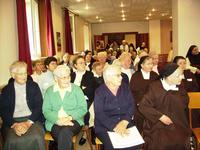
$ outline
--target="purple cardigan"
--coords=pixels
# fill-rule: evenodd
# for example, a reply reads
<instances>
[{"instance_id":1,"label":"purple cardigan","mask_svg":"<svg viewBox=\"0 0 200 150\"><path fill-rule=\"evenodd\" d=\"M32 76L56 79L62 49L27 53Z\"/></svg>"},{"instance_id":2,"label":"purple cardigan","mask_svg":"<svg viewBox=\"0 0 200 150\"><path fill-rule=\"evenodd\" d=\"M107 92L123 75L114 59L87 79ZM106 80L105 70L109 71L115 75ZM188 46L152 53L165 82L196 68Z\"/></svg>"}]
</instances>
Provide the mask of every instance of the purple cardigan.
<instances>
[{"instance_id":1,"label":"purple cardigan","mask_svg":"<svg viewBox=\"0 0 200 150\"><path fill-rule=\"evenodd\" d=\"M103 84L96 90L95 95L94 103L95 121L95 132L97 133L109 131L113 131L113 130L119 121L123 120L127 120L129 122L129 126L132 125L132 120L134 112L134 106L135 106L133 97L128 85L126 83L122 82L121 86L119 88L116 96L114 96L105 84Z\"/></svg>"}]
</instances>

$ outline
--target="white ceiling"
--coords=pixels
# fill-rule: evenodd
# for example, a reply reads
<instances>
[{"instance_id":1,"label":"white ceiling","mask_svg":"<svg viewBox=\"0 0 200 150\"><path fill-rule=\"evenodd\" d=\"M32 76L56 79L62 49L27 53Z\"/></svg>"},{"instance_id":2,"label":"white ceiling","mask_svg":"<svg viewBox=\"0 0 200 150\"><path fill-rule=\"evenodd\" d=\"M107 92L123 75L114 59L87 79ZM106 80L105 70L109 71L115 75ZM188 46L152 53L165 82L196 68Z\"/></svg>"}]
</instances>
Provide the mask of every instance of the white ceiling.
<instances>
[{"instance_id":1,"label":"white ceiling","mask_svg":"<svg viewBox=\"0 0 200 150\"><path fill-rule=\"evenodd\" d=\"M125 10L124 14L126 19L125 21L144 21L147 16L148 16L150 12L153 16L149 16L149 19L168 19L171 15L171 0L81 0L79 3L78 0L55 0L58 2L63 6L67 7L68 9L84 18L88 21L92 23L99 23L99 21L100 17L102 20L102 22L121 22L122 20L122 12L120 11ZM86 5L88 5L89 9L85 9ZM124 7L119 7L123 3ZM152 10L154 7L155 11L153 12ZM99 19L95 19L98 15Z\"/></svg>"}]
</instances>

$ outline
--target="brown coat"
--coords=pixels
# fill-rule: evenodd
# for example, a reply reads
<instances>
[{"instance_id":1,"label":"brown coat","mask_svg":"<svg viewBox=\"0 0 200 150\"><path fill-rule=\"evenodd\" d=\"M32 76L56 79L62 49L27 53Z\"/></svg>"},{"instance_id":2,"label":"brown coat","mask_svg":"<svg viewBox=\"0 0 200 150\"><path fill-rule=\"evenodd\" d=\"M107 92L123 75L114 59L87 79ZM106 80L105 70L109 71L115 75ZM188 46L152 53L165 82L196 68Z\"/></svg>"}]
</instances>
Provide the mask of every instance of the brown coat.
<instances>
[{"instance_id":1,"label":"brown coat","mask_svg":"<svg viewBox=\"0 0 200 150\"><path fill-rule=\"evenodd\" d=\"M200 89L199 88L195 75L189 70L184 70L184 75L185 79L182 80L182 83L185 88L186 91L189 92L196 92Z\"/></svg>"},{"instance_id":2,"label":"brown coat","mask_svg":"<svg viewBox=\"0 0 200 150\"><path fill-rule=\"evenodd\" d=\"M156 73L152 71L150 73L150 78L151 79L147 80L144 79L141 71L138 71L133 74L131 79L130 84L131 89L134 100L135 100L136 108L134 119L135 124L140 132L141 133L142 133L144 117L137 111L138 104L141 100L143 96L147 90L149 85L158 78L158 77L157 73Z\"/></svg>"},{"instance_id":3,"label":"brown coat","mask_svg":"<svg viewBox=\"0 0 200 150\"><path fill-rule=\"evenodd\" d=\"M141 100L148 87L150 83L158 78L158 77L157 73L156 73L152 71L150 73L150 78L151 79L147 80L144 79L141 71L138 71L134 73L131 78L130 85L132 93L136 103L138 104Z\"/></svg>"},{"instance_id":4,"label":"brown coat","mask_svg":"<svg viewBox=\"0 0 200 150\"><path fill-rule=\"evenodd\" d=\"M189 125L186 113L188 108L189 97L184 89L180 87L178 91L173 91L171 90L167 91L164 89L160 80L158 80L151 84L147 92L143 97L142 101L140 103L139 107L139 111L145 116L144 129L144 139L146 143L145 145L145 149L152 150L185 150L189 149L189 142L190 132ZM167 115L173 122L173 124L168 126L163 124L159 119L163 114Z\"/></svg>"}]
</instances>

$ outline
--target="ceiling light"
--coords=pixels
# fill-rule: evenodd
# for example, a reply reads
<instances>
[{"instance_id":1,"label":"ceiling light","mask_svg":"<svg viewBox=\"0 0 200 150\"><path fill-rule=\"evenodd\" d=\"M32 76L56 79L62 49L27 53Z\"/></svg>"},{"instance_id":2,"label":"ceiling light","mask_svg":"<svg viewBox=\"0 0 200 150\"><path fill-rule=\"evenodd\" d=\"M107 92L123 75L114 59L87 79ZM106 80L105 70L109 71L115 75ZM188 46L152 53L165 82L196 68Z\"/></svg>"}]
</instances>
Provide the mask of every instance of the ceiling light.
<instances>
[{"instance_id":1,"label":"ceiling light","mask_svg":"<svg viewBox=\"0 0 200 150\"><path fill-rule=\"evenodd\" d=\"M174 17L171 16L168 18L172 19Z\"/></svg>"},{"instance_id":2,"label":"ceiling light","mask_svg":"<svg viewBox=\"0 0 200 150\"><path fill-rule=\"evenodd\" d=\"M151 12L150 14L149 12L148 16L152 16Z\"/></svg>"},{"instance_id":3,"label":"ceiling light","mask_svg":"<svg viewBox=\"0 0 200 150\"><path fill-rule=\"evenodd\" d=\"M122 18L123 21L127 20L125 19L127 18Z\"/></svg>"},{"instance_id":4,"label":"ceiling light","mask_svg":"<svg viewBox=\"0 0 200 150\"><path fill-rule=\"evenodd\" d=\"M124 18L126 16L123 14L120 16Z\"/></svg>"},{"instance_id":5,"label":"ceiling light","mask_svg":"<svg viewBox=\"0 0 200 150\"><path fill-rule=\"evenodd\" d=\"M149 17L148 16L144 19L149 20Z\"/></svg>"},{"instance_id":6,"label":"ceiling light","mask_svg":"<svg viewBox=\"0 0 200 150\"><path fill-rule=\"evenodd\" d=\"M96 16L96 19L99 19L99 16Z\"/></svg>"},{"instance_id":7,"label":"ceiling light","mask_svg":"<svg viewBox=\"0 0 200 150\"><path fill-rule=\"evenodd\" d=\"M120 12L124 13L126 11L123 10Z\"/></svg>"},{"instance_id":8,"label":"ceiling light","mask_svg":"<svg viewBox=\"0 0 200 150\"><path fill-rule=\"evenodd\" d=\"M89 8L88 4L86 4L85 9L88 10Z\"/></svg>"},{"instance_id":9,"label":"ceiling light","mask_svg":"<svg viewBox=\"0 0 200 150\"><path fill-rule=\"evenodd\" d=\"M155 12L156 11L154 7L152 10L152 12Z\"/></svg>"},{"instance_id":10,"label":"ceiling light","mask_svg":"<svg viewBox=\"0 0 200 150\"><path fill-rule=\"evenodd\" d=\"M102 19L99 19L99 22L102 22Z\"/></svg>"},{"instance_id":11,"label":"ceiling light","mask_svg":"<svg viewBox=\"0 0 200 150\"><path fill-rule=\"evenodd\" d=\"M76 0L77 2L81 2L81 0Z\"/></svg>"},{"instance_id":12,"label":"ceiling light","mask_svg":"<svg viewBox=\"0 0 200 150\"><path fill-rule=\"evenodd\" d=\"M124 7L123 1L122 3L121 1L120 7Z\"/></svg>"}]
</instances>

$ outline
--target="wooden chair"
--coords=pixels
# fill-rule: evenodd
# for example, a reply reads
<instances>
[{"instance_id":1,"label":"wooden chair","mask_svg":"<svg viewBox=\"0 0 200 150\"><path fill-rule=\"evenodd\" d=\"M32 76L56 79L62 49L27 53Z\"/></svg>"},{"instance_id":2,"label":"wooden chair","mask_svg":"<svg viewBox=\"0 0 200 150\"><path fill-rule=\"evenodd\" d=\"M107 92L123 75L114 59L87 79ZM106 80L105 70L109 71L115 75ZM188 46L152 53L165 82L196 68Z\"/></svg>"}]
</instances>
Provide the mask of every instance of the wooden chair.
<instances>
[{"instance_id":1,"label":"wooden chair","mask_svg":"<svg viewBox=\"0 0 200 150\"><path fill-rule=\"evenodd\" d=\"M102 142L96 137L95 141L96 145L96 150L100 150L100 146L102 145Z\"/></svg>"},{"instance_id":2,"label":"wooden chair","mask_svg":"<svg viewBox=\"0 0 200 150\"><path fill-rule=\"evenodd\" d=\"M190 92L188 93L189 97L189 106L188 104L189 110L189 119L190 127L196 139L196 144L197 150L199 150L200 146L199 143L200 145L200 128L192 128L192 115L191 110L194 109L200 109L200 92Z\"/></svg>"},{"instance_id":3,"label":"wooden chair","mask_svg":"<svg viewBox=\"0 0 200 150\"><path fill-rule=\"evenodd\" d=\"M54 141L54 140L49 132L46 132L45 135L45 144L46 150L48 150L49 141ZM72 141L74 150L76 150L76 136L73 136Z\"/></svg>"},{"instance_id":4,"label":"wooden chair","mask_svg":"<svg viewBox=\"0 0 200 150\"><path fill-rule=\"evenodd\" d=\"M85 132L86 132L86 140L87 140L90 147L90 150L93 150L93 148L91 140L91 132L90 128L84 128L83 126L82 131Z\"/></svg>"}]
</instances>

